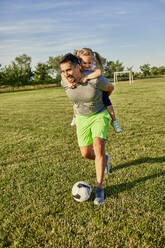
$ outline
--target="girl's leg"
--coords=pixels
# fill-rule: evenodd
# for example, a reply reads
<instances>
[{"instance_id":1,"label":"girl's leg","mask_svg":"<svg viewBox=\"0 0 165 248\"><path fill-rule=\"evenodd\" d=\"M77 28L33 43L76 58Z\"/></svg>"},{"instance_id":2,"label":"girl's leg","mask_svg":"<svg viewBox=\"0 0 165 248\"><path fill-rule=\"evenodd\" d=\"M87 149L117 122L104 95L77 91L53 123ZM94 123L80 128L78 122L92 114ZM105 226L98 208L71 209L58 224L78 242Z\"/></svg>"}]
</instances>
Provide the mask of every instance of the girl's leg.
<instances>
[{"instance_id":1,"label":"girl's leg","mask_svg":"<svg viewBox=\"0 0 165 248\"><path fill-rule=\"evenodd\" d=\"M115 113L112 105L108 105L110 106L107 106L107 109L111 117L112 121L115 121L116 119Z\"/></svg>"},{"instance_id":2,"label":"girl's leg","mask_svg":"<svg viewBox=\"0 0 165 248\"><path fill-rule=\"evenodd\" d=\"M121 129L119 124L117 120L116 119L115 113L112 105L108 105L110 106L107 106L107 109L110 115L112 120L111 124L113 127L115 131L115 132L120 133L118 132L122 132L122 129Z\"/></svg>"}]
</instances>

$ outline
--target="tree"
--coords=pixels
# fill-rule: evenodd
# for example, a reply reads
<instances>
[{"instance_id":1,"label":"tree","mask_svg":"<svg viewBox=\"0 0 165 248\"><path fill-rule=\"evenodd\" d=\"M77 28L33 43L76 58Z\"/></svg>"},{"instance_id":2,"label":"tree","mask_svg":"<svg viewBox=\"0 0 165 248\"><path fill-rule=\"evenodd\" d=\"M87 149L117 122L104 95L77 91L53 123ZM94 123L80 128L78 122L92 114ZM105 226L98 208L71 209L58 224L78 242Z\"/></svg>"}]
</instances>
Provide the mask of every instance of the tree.
<instances>
[{"instance_id":1,"label":"tree","mask_svg":"<svg viewBox=\"0 0 165 248\"><path fill-rule=\"evenodd\" d=\"M112 61L106 61L106 63L104 67L104 73L106 77L111 78L113 77L115 71L116 72L123 71L124 69L123 63L121 61L120 63L118 59L116 62Z\"/></svg>"},{"instance_id":2,"label":"tree","mask_svg":"<svg viewBox=\"0 0 165 248\"><path fill-rule=\"evenodd\" d=\"M0 84L4 84L4 69L0 63Z\"/></svg>"},{"instance_id":3,"label":"tree","mask_svg":"<svg viewBox=\"0 0 165 248\"><path fill-rule=\"evenodd\" d=\"M52 78L49 74L49 68L48 64L42 63L38 63L34 72L34 81L39 81L37 82L42 81L47 81L52 80Z\"/></svg>"},{"instance_id":4,"label":"tree","mask_svg":"<svg viewBox=\"0 0 165 248\"><path fill-rule=\"evenodd\" d=\"M31 58L25 54L15 58L15 60L11 62L12 63L8 65L1 69L0 76L1 79L0 80L3 81L3 84L6 84L14 86L18 86L28 84L31 79L33 74L31 68Z\"/></svg>"},{"instance_id":5,"label":"tree","mask_svg":"<svg viewBox=\"0 0 165 248\"><path fill-rule=\"evenodd\" d=\"M159 69L159 74L161 75L165 75L165 66L160 66Z\"/></svg>"},{"instance_id":6,"label":"tree","mask_svg":"<svg viewBox=\"0 0 165 248\"><path fill-rule=\"evenodd\" d=\"M103 65L103 69L106 64L107 60L107 59L101 56L102 63Z\"/></svg>"},{"instance_id":7,"label":"tree","mask_svg":"<svg viewBox=\"0 0 165 248\"><path fill-rule=\"evenodd\" d=\"M24 54L20 56L15 58L15 61L21 66L25 68L31 64L31 57L27 56L29 55Z\"/></svg>"},{"instance_id":8,"label":"tree","mask_svg":"<svg viewBox=\"0 0 165 248\"><path fill-rule=\"evenodd\" d=\"M55 81L56 85L60 85L61 79L61 74L60 69L59 62L62 56L58 56L56 57L50 56L48 62L47 61L49 68L49 73L54 79L54 83Z\"/></svg>"},{"instance_id":9,"label":"tree","mask_svg":"<svg viewBox=\"0 0 165 248\"><path fill-rule=\"evenodd\" d=\"M20 56L15 58L16 63L19 69L20 75L20 82L22 82L22 84L28 84L31 79L33 75L31 67L31 57L27 56L29 55L24 54Z\"/></svg>"},{"instance_id":10,"label":"tree","mask_svg":"<svg viewBox=\"0 0 165 248\"><path fill-rule=\"evenodd\" d=\"M17 64L13 61L12 63L11 61L11 64L5 67L4 72L4 76L3 80L4 84L14 86L12 87L16 86L20 86L22 84L21 81L22 76L21 73L20 69Z\"/></svg>"},{"instance_id":11,"label":"tree","mask_svg":"<svg viewBox=\"0 0 165 248\"><path fill-rule=\"evenodd\" d=\"M60 75L60 69L59 62L62 56L58 56L56 57L50 56L48 62L47 61L50 71L50 73L54 76Z\"/></svg>"},{"instance_id":12,"label":"tree","mask_svg":"<svg viewBox=\"0 0 165 248\"><path fill-rule=\"evenodd\" d=\"M160 73L159 68L154 66L155 67L151 67L150 72L151 75L156 76L154 75L159 75Z\"/></svg>"},{"instance_id":13,"label":"tree","mask_svg":"<svg viewBox=\"0 0 165 248\"><path fill-rule=\"evenodd\" d=\"M140 66L140 69L143 75L145 76L149 76L150 74L150 68L151 70L150 64L145 64L142 66Z\"/></svg>"},{"instance_id":14,"label":"tree","mask_svg":"<svg viewBox=\"0 0 165 248\"><path fill-rule=\"evenodd\" d=\"M126 67L128 68L125 70L130 71L132 72L133 68L133 66L129 66L131 67Z\"/></svg>"}]
</instances>

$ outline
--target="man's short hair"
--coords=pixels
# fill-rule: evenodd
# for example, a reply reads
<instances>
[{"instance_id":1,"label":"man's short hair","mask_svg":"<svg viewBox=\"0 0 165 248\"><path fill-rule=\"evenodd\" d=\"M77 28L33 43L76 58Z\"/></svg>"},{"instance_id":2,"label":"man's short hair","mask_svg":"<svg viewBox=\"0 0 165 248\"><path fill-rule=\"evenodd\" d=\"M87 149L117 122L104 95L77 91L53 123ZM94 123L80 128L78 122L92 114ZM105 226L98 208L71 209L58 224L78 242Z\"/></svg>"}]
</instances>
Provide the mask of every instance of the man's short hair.
<instances>
[{"instance_id":1,"label":"man's short hair","mask_svg":"<svg viewBox=\"0 0 165 248\"><path fill-rule=\"evenodd\" d=\"M59 63L60 64L64 63L69 62L74 65L74 67L78 64L80 64L79 58L76 56L70 53L65 54L60 60Z\"/></svg>"}]
</instances>

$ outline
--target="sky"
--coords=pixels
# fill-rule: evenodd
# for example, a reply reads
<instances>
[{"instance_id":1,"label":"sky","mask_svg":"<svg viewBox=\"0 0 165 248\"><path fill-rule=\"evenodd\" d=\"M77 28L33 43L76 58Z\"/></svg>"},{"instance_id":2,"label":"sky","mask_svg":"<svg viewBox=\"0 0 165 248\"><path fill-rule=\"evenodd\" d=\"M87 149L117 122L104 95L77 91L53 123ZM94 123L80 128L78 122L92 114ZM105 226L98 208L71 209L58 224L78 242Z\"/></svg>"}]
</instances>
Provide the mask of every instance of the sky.
<instances>
[{"instance_id":1,"label":"sky","mask_svg":"<svg viewBox=\"0 0 165 248\"><path fill-rule=\"evenodd\" d=\"M2 66L10 64L19 55L26 54L32 58L32 66L34 67L40 62L46 63L50 56L55 56L63 55L76 49L80 49L84 47L88 47L95 51L108 60L114 61L118 60L124 64L125 68L133 66L133 71L138 71L140 65L149 64L152 66L158 66L165 65L165 0L72 0L0 0L0 63Z\"/></svg>"}]
</instances>

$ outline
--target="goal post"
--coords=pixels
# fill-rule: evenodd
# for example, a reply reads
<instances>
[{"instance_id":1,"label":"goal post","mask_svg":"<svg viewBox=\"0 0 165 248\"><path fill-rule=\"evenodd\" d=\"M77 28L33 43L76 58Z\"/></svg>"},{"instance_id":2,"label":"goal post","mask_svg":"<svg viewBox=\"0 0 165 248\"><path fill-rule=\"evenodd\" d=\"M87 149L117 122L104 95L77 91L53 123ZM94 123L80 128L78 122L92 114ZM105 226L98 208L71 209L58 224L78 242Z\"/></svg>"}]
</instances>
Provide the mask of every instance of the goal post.
<instances>
[{"instance_id":1,"label":"goal post","mask_svg":"<svg viewBox=\"0 0 165 248\"><path fill-rule=\"evenodd\" d=\"M129 84L132 84L133 82L133 75L131 71L123 71L119 72L114 72L114 83L115 85L118 81L118 80L117 76L123 74L129 74Z\"/></svg>"}]
</instances>

